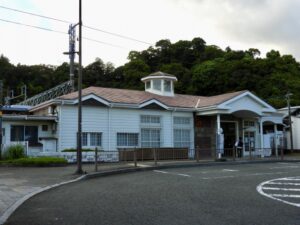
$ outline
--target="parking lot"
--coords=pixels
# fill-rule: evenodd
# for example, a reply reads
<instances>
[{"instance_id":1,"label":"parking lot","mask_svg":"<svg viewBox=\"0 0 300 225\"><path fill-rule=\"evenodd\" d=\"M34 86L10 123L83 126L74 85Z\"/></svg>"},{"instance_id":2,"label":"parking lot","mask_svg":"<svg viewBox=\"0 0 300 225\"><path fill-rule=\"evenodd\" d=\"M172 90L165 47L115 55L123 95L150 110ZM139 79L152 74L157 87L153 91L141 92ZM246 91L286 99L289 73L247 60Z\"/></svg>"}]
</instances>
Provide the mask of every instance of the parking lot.
<instances>
[{"instance_id":1,"label":"parking lot","mask_svg":"<svg viewBox=\"0 0 300 225\"><path fill-rule=\"evenodd\" d=\"M156 170L104 177L87 180L67 185L39 194L26 202L10 217L6 224L101 224L118 225L165 224L169 225L176 224L216 224L220 225L231 224L300 224L300 163L279 163L244 164L240 165L222 165Z\"/></svg>"}]
</instances>

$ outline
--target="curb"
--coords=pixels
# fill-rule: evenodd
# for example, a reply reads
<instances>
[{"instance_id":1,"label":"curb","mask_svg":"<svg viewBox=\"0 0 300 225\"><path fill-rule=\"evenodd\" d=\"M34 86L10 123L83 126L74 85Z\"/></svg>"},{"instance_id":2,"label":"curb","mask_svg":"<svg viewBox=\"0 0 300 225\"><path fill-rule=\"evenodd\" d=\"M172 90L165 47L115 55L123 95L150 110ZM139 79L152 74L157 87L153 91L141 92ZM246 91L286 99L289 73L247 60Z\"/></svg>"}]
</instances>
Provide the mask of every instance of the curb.
<instances>
[{"instance_id":1,"label":"curb","mask_svg":"<svg viewBox=\"0 0 300 225\"><path fill-rule=\"evenodd\" d=\"M4 224L6 221L17 208L21 205L27 200L32 197L40 193L57 187L67 184L79 181L84 179L86 175L84 175L72 180L66 181L52 185L44 187L31 193L24 196L8 208L0 218L0 225Z\"/></svg>"},{"instance_id":2,"label":"curb","mask_svg":"<svg viewBox=\"0 0 300 225\"><path fill-rule=\"evenodd\" d=\"M3 225L6 221L18 207L22 205L25 201L34 196L42 192L61 186L67 184L76 182L82 180L108 176L122 174L137 172L144 171L149 171L155 169L162 169L183 168L202 167L215 166L230 165L253 164L265 163L284 162L300 162L300 160L278 160L267 160L261 161L263 160L249 161L236 161L214 162L216 161L209 162L205 162L185 164L184 163L180 164L163 165L151 166L147 167L127 168L111 170L99 172L94 172L83 175L75 179L47 186L40 189L29 194L24 196L8 208L0 218L0 225Z\"/></svg>"}]
</instances>

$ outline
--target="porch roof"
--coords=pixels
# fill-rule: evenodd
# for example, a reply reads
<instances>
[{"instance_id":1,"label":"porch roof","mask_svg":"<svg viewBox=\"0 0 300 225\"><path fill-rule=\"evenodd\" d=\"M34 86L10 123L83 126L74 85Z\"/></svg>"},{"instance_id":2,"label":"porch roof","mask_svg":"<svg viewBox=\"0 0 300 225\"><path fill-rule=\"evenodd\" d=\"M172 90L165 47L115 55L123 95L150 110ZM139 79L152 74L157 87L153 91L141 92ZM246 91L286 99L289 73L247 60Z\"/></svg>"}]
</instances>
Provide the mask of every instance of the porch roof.
<instances>
[{"instance_id":1,"label":"porch roof","mask_svg":"<svg viewBox=\"0 0 300 225\"><path fill-rule=\"evenodd\" d=\"M29 115L16 115L8 114L4 114L3 117L3 121L21 121L19 120L26 121L54 121L58 118L55 116L45 116Z\"/></svg>"}]
</instances>

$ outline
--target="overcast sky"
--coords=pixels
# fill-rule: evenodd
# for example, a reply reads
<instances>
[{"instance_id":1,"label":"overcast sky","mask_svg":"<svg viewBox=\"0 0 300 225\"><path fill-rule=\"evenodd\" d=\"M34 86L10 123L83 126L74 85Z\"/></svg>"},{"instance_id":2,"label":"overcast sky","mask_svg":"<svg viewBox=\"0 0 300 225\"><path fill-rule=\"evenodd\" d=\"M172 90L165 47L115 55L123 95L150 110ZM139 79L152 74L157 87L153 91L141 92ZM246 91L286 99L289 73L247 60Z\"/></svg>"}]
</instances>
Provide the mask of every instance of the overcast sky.
<instances>
[{"instance_id":1,"label":"overcast sky","mask_svg":"<svg viewBox=\"0 0 300 225\"><path fill-rule=\"evenodd\" d=\"M134 38L152 44L162 39L169 39L173 42L180 40L191 40L195 37L201 37L209 44L214 44L224 49L228 46L236 50L241 49L258 48L264 54L272 49L278 50L283 54L292 54L299 62L300 56L300 46L298 42L300 27L300 0L294 0L105 0L82 0L83 8L83 24L88 26ZM63 62L68 61L68 56L61 54L68 49L68 35L31 28L0 21L0 53L9 58L12 63L30 64L44 64L59 65ZM0 0L0 19L8 20L64 32L68 32L68 24L27 15L1 8L1 6L12 8L76 23L78 19L78 0ZM144 50L150 45L125 39L84 28L83 33L84 37L107 43L103 44L86 40L83 41L83 64L86 65L93 62L97 56L105 62L111 62L116 66L122 65L127 61L127 57L130 50Z\"/></svg>"}]
</instances>

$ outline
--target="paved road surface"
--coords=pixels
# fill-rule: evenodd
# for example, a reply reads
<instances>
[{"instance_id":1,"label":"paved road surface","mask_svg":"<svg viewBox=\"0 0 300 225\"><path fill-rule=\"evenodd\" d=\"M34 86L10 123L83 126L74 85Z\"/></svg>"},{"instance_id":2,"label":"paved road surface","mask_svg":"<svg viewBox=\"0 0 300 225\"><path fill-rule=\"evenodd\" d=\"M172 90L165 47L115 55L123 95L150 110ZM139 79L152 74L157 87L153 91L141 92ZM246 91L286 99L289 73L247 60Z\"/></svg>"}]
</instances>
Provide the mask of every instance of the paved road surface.
<instances>
[{"instance_id":1,"label":"paved road surface","mask_svg":"<svg viewBox=\"0 0 300 225\"><path fill-rule=\"evenodd\" d=\"M110 225L148 225L152 224L171 225L201 224L208 225L240 225L247 224L251 225L282 224L296 225L300 223L300 208L262 195L257 191L257 187L263 182L288 177L300 177L300 163L266 163L263 164L203 167L157 170L97 178L60 187L38 195L29 200L16 211L8 220L7 225L30 225L64 224L81 225L105 224ZM298 180L293 182L300 183Z\"/></svg>"}]
</instances>

